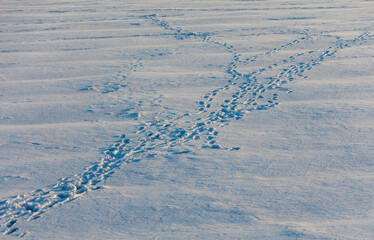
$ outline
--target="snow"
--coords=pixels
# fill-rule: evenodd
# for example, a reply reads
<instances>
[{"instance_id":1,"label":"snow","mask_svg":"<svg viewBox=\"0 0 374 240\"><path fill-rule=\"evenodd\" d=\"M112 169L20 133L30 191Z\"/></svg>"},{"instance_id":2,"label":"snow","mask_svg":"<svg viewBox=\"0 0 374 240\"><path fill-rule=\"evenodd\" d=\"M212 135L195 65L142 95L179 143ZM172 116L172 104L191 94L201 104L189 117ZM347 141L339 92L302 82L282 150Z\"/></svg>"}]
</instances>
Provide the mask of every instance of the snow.
<instances>
[{"instance_id":1,"label":"snow","mask_svg":"<svg viewBox=\"0 0 374 240\"><path fill-rule=\"evenodd\" d=\"M373 176L374 124L374 87L373 2L360 0L265 1L225 0L197 1L114 1L58 1L2 0L0 7L0 231L1 239L91 239L374 239L374 180Z\"/></svg>"}]
</instances>

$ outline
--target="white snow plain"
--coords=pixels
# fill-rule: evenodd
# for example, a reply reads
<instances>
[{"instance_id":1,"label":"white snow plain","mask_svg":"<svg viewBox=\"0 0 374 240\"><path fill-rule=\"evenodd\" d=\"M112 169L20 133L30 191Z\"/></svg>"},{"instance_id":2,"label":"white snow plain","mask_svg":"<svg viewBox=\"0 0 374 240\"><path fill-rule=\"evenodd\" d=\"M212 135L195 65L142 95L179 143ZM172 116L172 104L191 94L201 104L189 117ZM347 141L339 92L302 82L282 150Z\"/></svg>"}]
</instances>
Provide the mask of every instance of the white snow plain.
<instances>
[{"instance_id":1,"label":"white snow plain","mask_svg":"<svg viewBox=\"0 0 374 240\"><path fill-rule=\"evenodd\" d=\"M65 0L0 0L0 239L53 239L374 239L374 94L374 3L369 0L210 0L203 1L135 0Z\"/></svg>"}]
</instances>

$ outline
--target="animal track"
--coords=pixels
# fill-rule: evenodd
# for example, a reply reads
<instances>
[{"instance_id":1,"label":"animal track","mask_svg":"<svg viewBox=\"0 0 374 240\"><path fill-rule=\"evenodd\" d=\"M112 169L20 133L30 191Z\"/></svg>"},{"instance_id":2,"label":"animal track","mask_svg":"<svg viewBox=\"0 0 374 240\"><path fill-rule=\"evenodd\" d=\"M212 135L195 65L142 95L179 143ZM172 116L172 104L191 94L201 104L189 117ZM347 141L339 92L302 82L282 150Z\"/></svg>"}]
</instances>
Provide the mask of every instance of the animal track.
<instances>
[{"instance_id":1,"label":"animal track","mask_svg":"<svg viewBox=\"0 0 374 240\"><path fill-rule=\"evenodd\" d=\"M120 71L109 81L103 84L97 84L85 87L86 88L80 89L83 91L87 91L92 90L98 92L102 94L106 94L116 92L123 88L127 88L126 78L133 72L137 72L138 68L143 67L143 64L141 60L138 60L134 63L129 63L131 64L127 67L128 69L128 73L124 75L122 71Z\"/></svg>"},{"instance_id":2,"label":"animal track","mask_svg":"<svg viewBox=\"0 0 374 240\"><path fill-rule=\"evenodd\" d=\"M223 50L229 52L233 58L226 68L228 79L227 84L204 95L197 103L197 110L190 114L155 120L141 124L136 128L137 139L132 139L125 135L118 136L118 141L111 146L100 160L88 167L82 172L73 176L61 179L54 185L42 189L38 189L27 194L10 197L0 202L0 230L3 235L12 235L21 237L25 235L16 225L19 220L30 220L38 218L50 208L58 206L78 198L88 192L100 189L102 182L114 173L116 169L125 164L156 155L153 150L163 148L169 149L183 144L190 141L195 141L203 148L231 150L238 150L238 147L230 148L219 145L216 139L219 134L218 128L229 124L234 120L241 119L248 112L258 110L266 110L276 106L279 95L283 92L289 90L282 86L292 81L306 77L305 73L324 61L327 57L331 57L339 50L357 45L372 37L369 32L361 34L352 40L341 40L323 50L307 50L288 56L269 65L250 72L239 71L238 66L248 65L264 57L279 53L281 50L308 40L310 36L308 33L279 47L251 57L244 58L232 45L212 40L213 33L195 33L178 27L174 27L154 14L143 17L159 25L165 31L172 32L177 40L183 40L189 38L197 38L204 44L212 44L221 46ZM125 75L119 71L115 80L101 86L97 85L90 87L104 94L118 91L124 85ZM142 66L140 60L127 70L131 72ZM186 150L173 153L178 154L190 153Z\"/></svg>"}]
</instances>

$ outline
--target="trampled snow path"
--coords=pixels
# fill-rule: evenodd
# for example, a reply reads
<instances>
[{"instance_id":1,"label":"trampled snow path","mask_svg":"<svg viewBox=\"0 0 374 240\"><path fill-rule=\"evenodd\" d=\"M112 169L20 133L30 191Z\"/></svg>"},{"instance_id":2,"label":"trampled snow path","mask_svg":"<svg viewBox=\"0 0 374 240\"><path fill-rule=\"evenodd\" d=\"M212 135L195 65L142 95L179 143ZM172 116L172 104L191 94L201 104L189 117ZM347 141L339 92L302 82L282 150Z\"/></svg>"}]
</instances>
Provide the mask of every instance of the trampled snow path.
<instances>
[{"instance_id":1,"label":"trampled snow path","mask_svg":"<svg viewBox=\"0 0 374 240\"><path fill-rule=\"evenodd\" d=\"M166 32L173 35L180 41L191 38L204 44L215 45L221 47L222 51L229 52L232 56L231 62L227 63L226 71L228 75L227 84L205 94L197 103L197 108L188 114L177 116L162 116L146 124L140 124L137 129L138 139L127 138L125 134L105 152L105 156L99 161L88 167L82 172L73 176L61 179L55 185L5 199L0 202L0 230L3 235L14 235L22 238L25 234L17 225L17 221L26 219L30 220L38 218L51 207L55 207L78 198L87 192L99 189L103 181L115 172L121 165L141 160L153 154L152 150L181 146L190 141L197 141L200 147L225 150L236 150L236 147L223 146L218 143L219 128L229 124L233 121L241 118L251 111L264 110L274 107L278 104L278 96L285 92L290 91L283 86L292 81L307 78L307 71L318 65L326 59L342 49L362 44L367 40L374 37L368 32L363 33L352 39L338 39L332 44L327 46L323 49L314 49L302 50L287 56L280 60L275 60L270 64L251 72L244 72L241 68L262 58L270 58L281 50L317 38L323 38L323 36L312 35L307 32L300 33L300 37L277 48L271 49L261 54L245 57L233 45L213 39L215 34L207 32L194 32L178 27L173 26L156 14L142 16L147 20L159 26ZM120 84L115 85L109 85L104 88L103 93L108 93L116 91ZM139 60L134 66L141 64Z\"/></svg>"}]
</instances>

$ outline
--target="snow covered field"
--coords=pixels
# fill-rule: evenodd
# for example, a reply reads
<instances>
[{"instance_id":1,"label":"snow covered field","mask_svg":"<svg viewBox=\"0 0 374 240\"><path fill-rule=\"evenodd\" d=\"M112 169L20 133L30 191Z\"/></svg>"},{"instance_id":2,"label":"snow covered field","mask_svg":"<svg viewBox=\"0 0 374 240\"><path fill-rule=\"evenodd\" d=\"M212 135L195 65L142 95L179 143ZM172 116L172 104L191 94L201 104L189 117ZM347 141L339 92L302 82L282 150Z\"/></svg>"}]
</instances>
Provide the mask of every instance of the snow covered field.
<instances>
[{"instance_id":1,"label":"snow covered field","mask_svg":"<svg viewBox=\"0 0 374 240\"><path fill-rule=\"evenodd\" d=\"M374 239L374 6L371 0L186 0L182 1L160 0L65 0L0 0L0 239L189 239Z\"/></svg>"}]
</instances>

